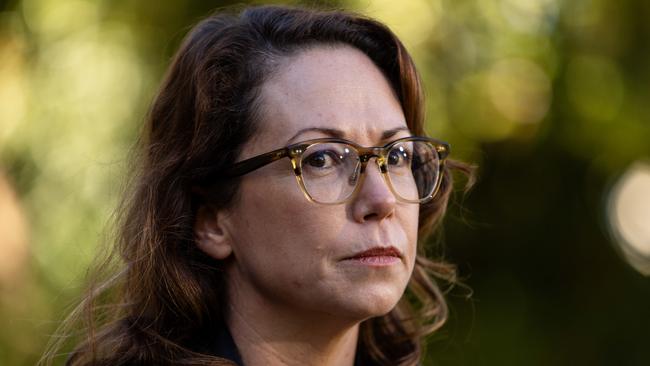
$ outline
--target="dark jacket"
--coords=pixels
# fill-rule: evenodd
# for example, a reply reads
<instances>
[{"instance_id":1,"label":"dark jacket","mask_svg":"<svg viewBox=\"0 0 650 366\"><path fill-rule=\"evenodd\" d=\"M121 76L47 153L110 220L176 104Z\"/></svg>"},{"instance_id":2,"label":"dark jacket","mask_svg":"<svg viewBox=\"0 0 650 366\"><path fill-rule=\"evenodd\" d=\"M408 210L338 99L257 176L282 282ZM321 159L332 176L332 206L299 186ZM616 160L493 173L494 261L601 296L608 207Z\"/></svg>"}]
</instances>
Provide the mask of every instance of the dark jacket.
<instances>
[{"instance_id":1,"label":"dark jacket","mask_svg":"<svg viewBox=\"0 0 650 366\"><path fill-rule=\"evenodd\" d=\"M213 349L214 355L230 360L241 366L245 366L243 362L240 354L229 330L226 326L219 327L220 331L215 339L215 343ZM368 361L361 349L357 347L354 366L368 366L374 364Z\"/></svg>"}]
</instances>

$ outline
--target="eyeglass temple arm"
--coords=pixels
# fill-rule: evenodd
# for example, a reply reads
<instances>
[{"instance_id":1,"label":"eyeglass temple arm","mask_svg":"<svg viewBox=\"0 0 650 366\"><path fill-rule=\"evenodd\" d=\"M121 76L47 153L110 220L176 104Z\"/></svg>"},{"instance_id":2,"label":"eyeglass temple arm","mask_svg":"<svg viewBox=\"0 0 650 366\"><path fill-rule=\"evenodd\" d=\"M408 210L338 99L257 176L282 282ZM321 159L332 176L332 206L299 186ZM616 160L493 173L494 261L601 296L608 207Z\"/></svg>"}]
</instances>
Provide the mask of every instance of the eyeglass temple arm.
<instances>
[{"instance_id":1,"label":"eyeglass temple arm","mask_svg":"<svg viewBox=\"0 0 650 366\"><path fill-rule=\"evenodd\" d=\"M229 178L241 176L253 171L289 155L289 150L286 148L282 148L238 162L236 163L224 172L224 176Z\"/></svg>"}]
</instances>

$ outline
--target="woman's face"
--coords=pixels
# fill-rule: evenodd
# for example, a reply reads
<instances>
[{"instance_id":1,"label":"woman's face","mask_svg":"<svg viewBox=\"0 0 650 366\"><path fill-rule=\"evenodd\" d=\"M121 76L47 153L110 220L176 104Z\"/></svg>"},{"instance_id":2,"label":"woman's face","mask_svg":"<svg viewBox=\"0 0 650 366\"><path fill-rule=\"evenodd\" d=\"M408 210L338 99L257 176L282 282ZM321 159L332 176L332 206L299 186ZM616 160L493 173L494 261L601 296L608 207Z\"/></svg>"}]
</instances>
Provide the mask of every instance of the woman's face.
<instances>
[{"instance_id":1,"label":"woman's face","mask_svg":"<svg viewBox=\"0 0 650 366\"><path fill-rule=\"evenodd\" d=\"M232 251L227 274L230 293L236 292L238 298L307 313L324 313L356 320L382 315L390 311L401 297L410 278L415 261L419 205L397 202L382 177L373 158L367 166L365 179L356 196L346 204L326 205L308 202L296 182L289 159L284 158L242 177L239 200L227 211L225 224ZM261 87L262 121L254 138L245 145L240 160L308 139L334 136L320 129L340 131L340 136L364 146L381 146L392 140L409 135L402 109L385 77L366 55L351 47L322 46L303 51L285 60L276 73ZM355 259L350 258L371 248L392 248L396 256ZM383 136L387 131L392 131L389 137Z\"/></svg>"}]
</instances>

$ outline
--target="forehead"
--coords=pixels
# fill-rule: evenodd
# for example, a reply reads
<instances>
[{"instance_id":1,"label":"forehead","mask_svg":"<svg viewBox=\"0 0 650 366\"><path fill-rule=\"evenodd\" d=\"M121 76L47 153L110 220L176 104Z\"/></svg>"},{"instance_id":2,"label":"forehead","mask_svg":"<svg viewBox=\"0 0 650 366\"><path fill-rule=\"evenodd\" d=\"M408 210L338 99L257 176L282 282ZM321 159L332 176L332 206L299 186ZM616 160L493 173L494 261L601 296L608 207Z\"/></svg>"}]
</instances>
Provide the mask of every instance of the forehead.
<instances>
[{"instance_id":1,"label":"forehead","mask_svg":"<svg viewBox=\"0 0 650 366\"><path fill-rule=\"evenodd\" d=\"M289 57L284 61L272 77L262 86L261 97L262 116L258 134L260 144L269 144L268 148L277 148L302 129L314 127L342 130L346 138L362 144L376 144L384 131L406 126L404 116L398 100L388 81L377 66L362 52L349 46L328 46L309 48ZM318 137L318 132L307 132L304 137Z\"/></svg>"}]
</instances>

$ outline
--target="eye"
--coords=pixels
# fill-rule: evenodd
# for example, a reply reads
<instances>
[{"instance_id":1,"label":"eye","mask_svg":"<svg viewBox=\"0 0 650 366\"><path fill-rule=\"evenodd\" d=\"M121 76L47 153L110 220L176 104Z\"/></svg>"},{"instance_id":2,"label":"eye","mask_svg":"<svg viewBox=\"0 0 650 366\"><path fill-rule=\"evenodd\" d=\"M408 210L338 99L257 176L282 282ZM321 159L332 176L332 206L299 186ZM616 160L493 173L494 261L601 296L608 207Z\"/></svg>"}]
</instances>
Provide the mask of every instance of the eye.
<instances>
[{"instance_id":1,"label":"eye","mask_svg":"<svg viewBox=\"0 0 650 366\"><path fill-rule=\"evenodd\" d=\"M329 150L322 150L313 153L309 155L304 159L305 163L311 167L325 169L330 168L336 165L340 164L342 157L337 154L333 151Z\"/></svg>"},{"instance_id":2,"label":"eye","mask_svg":"<svg viewBox=\"0 0 650 366\"><path fill-rule=\"evenodd\" d=\"M388 165L395 166L406 166L410 165L412 157L410 151L403 146L397 146L390 151L388 155Z\"/></svg>"}]
</instances>

